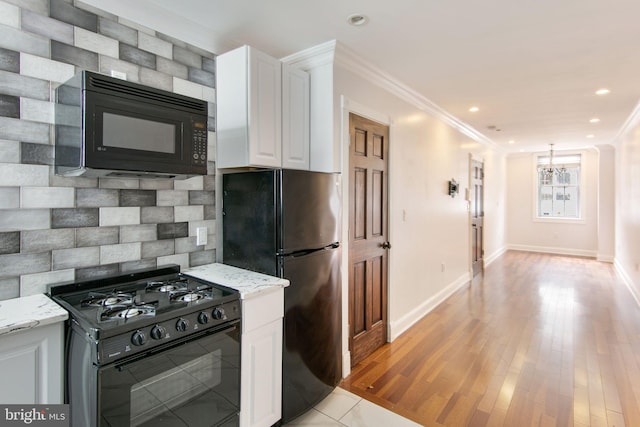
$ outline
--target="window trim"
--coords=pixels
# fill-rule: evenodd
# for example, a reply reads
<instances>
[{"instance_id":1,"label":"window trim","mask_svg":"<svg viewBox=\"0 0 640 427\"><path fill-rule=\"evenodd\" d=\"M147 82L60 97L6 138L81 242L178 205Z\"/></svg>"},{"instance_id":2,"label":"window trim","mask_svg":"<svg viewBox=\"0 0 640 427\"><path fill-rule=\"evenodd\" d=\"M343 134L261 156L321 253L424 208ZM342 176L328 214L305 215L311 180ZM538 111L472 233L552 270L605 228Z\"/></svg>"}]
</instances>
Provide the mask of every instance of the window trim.
<instances>
[{"instance_id":1,"label":"window trim","mask_svg":"<svg viewBox=\"0 0 640 427\"><path fill-rule=\"evenodd\" d=\"M533 178L532 187L532 221L542 223L584 224L587 222L586 215L586 203L587 193L586 189L585 164L587 159L586 152L582 150L574 150L570 151L563 151L559 153L556 150L555 155L562 156L580 155L580 177L579 190L580 198L579 207L580 217L576 218L552 217L544 217L538 216L538 157L548 157L550 151L535 152L532 156L532 174Z\"/></svg>"}]
</instances>

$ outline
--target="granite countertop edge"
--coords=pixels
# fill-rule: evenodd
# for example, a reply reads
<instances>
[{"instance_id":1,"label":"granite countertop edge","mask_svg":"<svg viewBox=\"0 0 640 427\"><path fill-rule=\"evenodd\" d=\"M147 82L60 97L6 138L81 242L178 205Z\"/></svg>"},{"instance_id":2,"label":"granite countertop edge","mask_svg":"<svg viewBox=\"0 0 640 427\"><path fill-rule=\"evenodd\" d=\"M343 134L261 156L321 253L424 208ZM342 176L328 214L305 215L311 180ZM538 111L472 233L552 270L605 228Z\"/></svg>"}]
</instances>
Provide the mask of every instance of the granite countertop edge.
<instances>
[{"instance_id":1,"label":"granite countertop edge","mask_svg":"<svg viewBox=\"0 0 640 427\"><path fill-rule=\"evenodd\" d=\"M26 296L0 301L0 337L68 320L68 312L44 294ZM288 280L219 263L212 263L184 270L183 273L238 290L242 299L248 299L289 286Z\"/></svg>"},{"instance_id":2,"label":"granite countertop edge","mask_svg":"<svg viewBox=\"0 0 640 427\"><path fill-rule=\"evenodd\" d=\"M0 337L64 321L68 318L68 312L44 294L33 295L21 297L0 301Z\"/></svg>"},{"instance_id":3,"label":"granite countertop edge","mask_svg":"<svg viewBox=\"0 0 640 427\"><path fill-rule=\"evenodd\" d=\"M220 263L213 263L187 269L182 272L185 274L235 289L240 292L241 299L247 299L255 297L265 293L289 286L289 280L243 269Z\"/></svg>"}]
</instances>

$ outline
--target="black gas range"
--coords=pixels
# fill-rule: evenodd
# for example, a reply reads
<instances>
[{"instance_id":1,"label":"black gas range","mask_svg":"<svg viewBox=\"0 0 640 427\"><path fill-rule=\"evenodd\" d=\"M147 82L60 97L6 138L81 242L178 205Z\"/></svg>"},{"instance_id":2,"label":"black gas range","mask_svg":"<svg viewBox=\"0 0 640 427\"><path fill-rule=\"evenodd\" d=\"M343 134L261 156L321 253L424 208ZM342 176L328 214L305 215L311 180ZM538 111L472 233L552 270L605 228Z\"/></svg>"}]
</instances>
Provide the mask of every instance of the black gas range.
<instances>
[{"instance_id":1,"label":"black gas range","mask_svg":"<svg viewBox=\"0 0 640 427\"><path fill-rule=\"evenodd\" d=\"M241 309L239 291L182 274L179 267L173 265L92 280L51 286L49 292L51 298L69 311L66 352L66 390L73 426L113 426L166 425L188 426L236 425L239 410L240 332Z\"/></svg>"},{"instance_id":2,"label":"black gas range","mask_svg":"<svg viewBox=\"0 0 640 427\"><path fill-rule=\"evenodd\" d=\"M50 296L70 312L72 327L81 329L86 336L97 343L94 363L103 364L127 357L154 347L240 318L239 291L181 274L179 266L169 266L110 277L50 287Z\"/></svg>"}]
</instances>

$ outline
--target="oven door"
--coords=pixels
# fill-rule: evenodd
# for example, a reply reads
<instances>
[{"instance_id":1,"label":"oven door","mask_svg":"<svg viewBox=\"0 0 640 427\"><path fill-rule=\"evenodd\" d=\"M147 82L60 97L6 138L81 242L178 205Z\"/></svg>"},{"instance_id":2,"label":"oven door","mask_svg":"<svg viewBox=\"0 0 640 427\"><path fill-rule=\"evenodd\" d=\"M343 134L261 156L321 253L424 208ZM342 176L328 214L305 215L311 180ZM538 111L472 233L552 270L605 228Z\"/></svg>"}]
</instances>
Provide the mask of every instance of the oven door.
<instances>
[{"instance_id":1,"label":"oven door","mask_svg":"<svg viewBox=\"0 0 640 427\"><path fill-rule=\"evenodd\" d=\"M240 347L239 328L237 324L223 330L202 335L178 345L150 353L131 361L98 369L98 415L100 427L145 426L159 427L164 426L187 426L191 427L210 426L238 426L240 383Z\"/></svg>"}]
</instances>

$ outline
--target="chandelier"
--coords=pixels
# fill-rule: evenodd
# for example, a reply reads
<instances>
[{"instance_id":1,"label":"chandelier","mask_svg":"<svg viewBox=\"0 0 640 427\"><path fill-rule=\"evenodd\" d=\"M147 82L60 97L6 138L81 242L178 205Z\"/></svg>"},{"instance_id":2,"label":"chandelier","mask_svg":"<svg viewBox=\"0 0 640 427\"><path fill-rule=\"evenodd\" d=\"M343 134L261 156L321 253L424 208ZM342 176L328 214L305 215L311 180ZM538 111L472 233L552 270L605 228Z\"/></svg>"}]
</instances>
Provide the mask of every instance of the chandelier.
<instances>
[{"instance_id":1,"label":"chandelier","mask_svg":"<svg viewBox=\"0 0 640 427\"><path fill-rule=\"evenodd\" d=\"M542 173L545 181L551 181L554 174L558 177L562 176L562 174L566 173L566 168L563 166L559 168L554 166L554 152L553 148L554 144L550 144L550 148L548 165L546 168L542 168Z\"/></svg>"}]
</instances>

